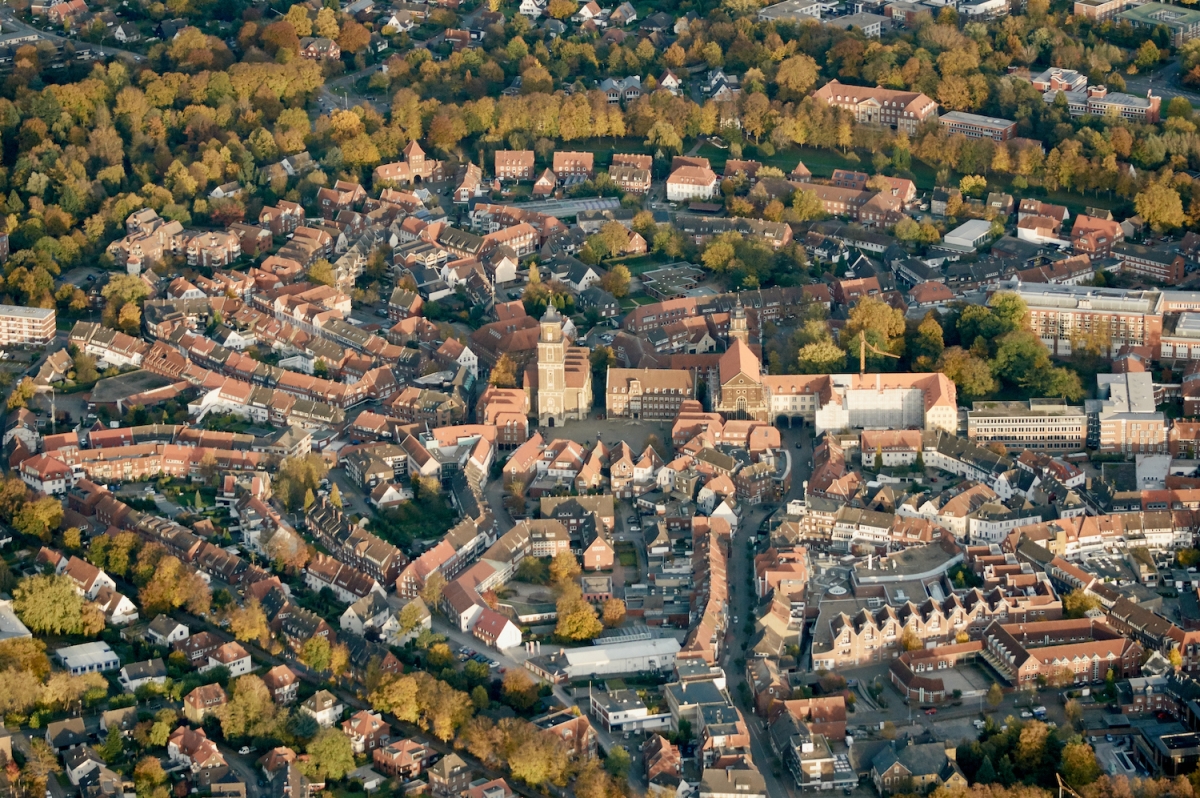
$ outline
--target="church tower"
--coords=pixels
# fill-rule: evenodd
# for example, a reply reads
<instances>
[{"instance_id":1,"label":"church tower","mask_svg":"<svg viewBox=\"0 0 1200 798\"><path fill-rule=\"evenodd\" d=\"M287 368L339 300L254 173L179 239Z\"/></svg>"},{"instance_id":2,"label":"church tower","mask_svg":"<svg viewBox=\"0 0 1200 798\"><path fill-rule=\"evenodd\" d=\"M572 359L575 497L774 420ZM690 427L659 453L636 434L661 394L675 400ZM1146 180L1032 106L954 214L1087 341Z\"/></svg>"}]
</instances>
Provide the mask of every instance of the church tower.
<instances>
[{"instance_id":1,"label":"church tower","mask_svg":"<svg viewBox=\"0 0 1200 798\"><path fill-rule=\"evenodd\" d=\"M749 343L749 333L745 310L742 304L739 295L731 315L728 337L730 346L735 340L739 340L748 345Z\"/></svg>"},{"instance_id":2,"label":"church tower","mask_svg":"<svg viewBox=\"0 0 1200 798\"><path fill-rule=\"evenodd\" d=\"M538 370L537 403L539 426L548 427L561 426L565 417L565 363L566 345L563 333L563 320L557 309L550 305L540 321L540 333L537 358Z\"/></svg>"}]
</instances>

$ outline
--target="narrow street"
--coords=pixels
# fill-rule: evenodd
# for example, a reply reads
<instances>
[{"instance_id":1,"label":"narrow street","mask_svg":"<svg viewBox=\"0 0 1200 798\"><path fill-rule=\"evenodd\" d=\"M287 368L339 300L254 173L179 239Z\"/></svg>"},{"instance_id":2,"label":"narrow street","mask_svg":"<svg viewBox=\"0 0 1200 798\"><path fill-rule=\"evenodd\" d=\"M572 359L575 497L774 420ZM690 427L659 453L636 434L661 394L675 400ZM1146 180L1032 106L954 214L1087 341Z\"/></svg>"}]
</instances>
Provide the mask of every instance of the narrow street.
<instances>
[{"instance_id":1,"label":"narrow street","mask_svg":"<svg viewBox=\"0 0 1200 798\"><path fill-rule=\"evenodd\" d=\"M755 714L752 702L743 704L741 686L745 681L745 668L738 665L746 657L742 645L748 645L752 635L746 632L747 620L754 617L757 600L752 591L752 566L755 549L754 541L759 524L775 509L774 505L753 507L745 512L734 535L732 545L733 556L729 568L730 620L731 631L722 664L726 673L729 695L744 715L751 740L751 754L755 763L766 782L767 794L773 796L794 795L793 784L774 775L773 761L775 757L771 750L761 719Z\"/></svg>"}]
</instances>

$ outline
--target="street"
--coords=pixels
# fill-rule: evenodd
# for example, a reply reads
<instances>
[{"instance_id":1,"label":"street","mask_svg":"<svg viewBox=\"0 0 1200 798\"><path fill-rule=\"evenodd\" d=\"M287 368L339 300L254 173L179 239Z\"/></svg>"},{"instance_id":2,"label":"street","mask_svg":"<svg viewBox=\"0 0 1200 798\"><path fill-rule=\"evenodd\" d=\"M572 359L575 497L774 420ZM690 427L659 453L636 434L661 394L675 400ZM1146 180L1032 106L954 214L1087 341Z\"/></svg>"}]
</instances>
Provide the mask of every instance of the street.
<instances>
[{"instance_id":1,"label":"street","mask_svg":"<svg viewBox=\"0 0 1200 798\"><path fill-rule=\"evenodd\" d=\"M1136 96L1144 96L1148 90L1163 98L1164 114L1166 105L1175 97L1179 96L1189 100L1194 105L1200 105L1200 93L1184 87L1179 81L1181 74L1181 66L1177 58L1159 69L1135 75L1125 75L1126 93Z\"/></svg>"},{"instance_id":2,"label":"street","mask_svg":"<svg viewBox=\"0 0 1200 798\"><path fill-rule=\"evenodd\" d=\"M35 34L47 40L59 42L70 42L79 47L89 48L94 52L111 57L120 57L137 62L145 61L145 56L131 51L105 45L100 45L84 42L49 31L31 26L17 19L14 10L6 5L0 8L0 18L6 31L24 34Z\"/></svg>"}]
</instances>

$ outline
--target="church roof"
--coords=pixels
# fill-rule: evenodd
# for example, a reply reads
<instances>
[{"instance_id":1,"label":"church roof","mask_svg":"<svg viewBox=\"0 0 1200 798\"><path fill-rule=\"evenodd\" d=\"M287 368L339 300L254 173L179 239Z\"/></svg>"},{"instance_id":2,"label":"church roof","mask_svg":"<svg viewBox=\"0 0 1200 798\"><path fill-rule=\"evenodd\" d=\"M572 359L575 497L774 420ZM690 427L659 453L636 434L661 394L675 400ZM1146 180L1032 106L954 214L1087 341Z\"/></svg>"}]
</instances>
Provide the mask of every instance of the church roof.
<instances>
[{"instance_id":1,"label":"church roof","mask_svg":"<svg viewBox=\"0 0 1200 798\"><path fill-rule=\"evenodd\" d=\"M758 358L750 348L742 339L738 338L733 341L729 348L721 357L719 361L719 367L720 383L725 384L742 372L753 381L758 382L760 378L760 362Z\"/></svg>"}]
</instances>

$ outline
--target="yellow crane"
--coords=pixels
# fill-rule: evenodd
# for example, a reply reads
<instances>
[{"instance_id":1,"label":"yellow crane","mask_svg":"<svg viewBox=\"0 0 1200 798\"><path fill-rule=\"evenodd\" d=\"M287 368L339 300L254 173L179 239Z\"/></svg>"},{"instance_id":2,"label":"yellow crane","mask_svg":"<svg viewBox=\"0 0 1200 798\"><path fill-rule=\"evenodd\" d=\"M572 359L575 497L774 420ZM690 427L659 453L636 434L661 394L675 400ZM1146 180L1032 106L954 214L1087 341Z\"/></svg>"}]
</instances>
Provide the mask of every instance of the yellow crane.
<instances>
[{"instance_id":1,"label":"yellow crane","mask_svg":"<svg viewBox=\"0 0 1200 798\"><path fill-rule=\"evenodd\" d=\"M874 353L883 356L899 360L900 356L880 349L866 341L865 333L860 335L860 376L865 375L865 356L868 348Z\"/></svg>"}]
</instances>

